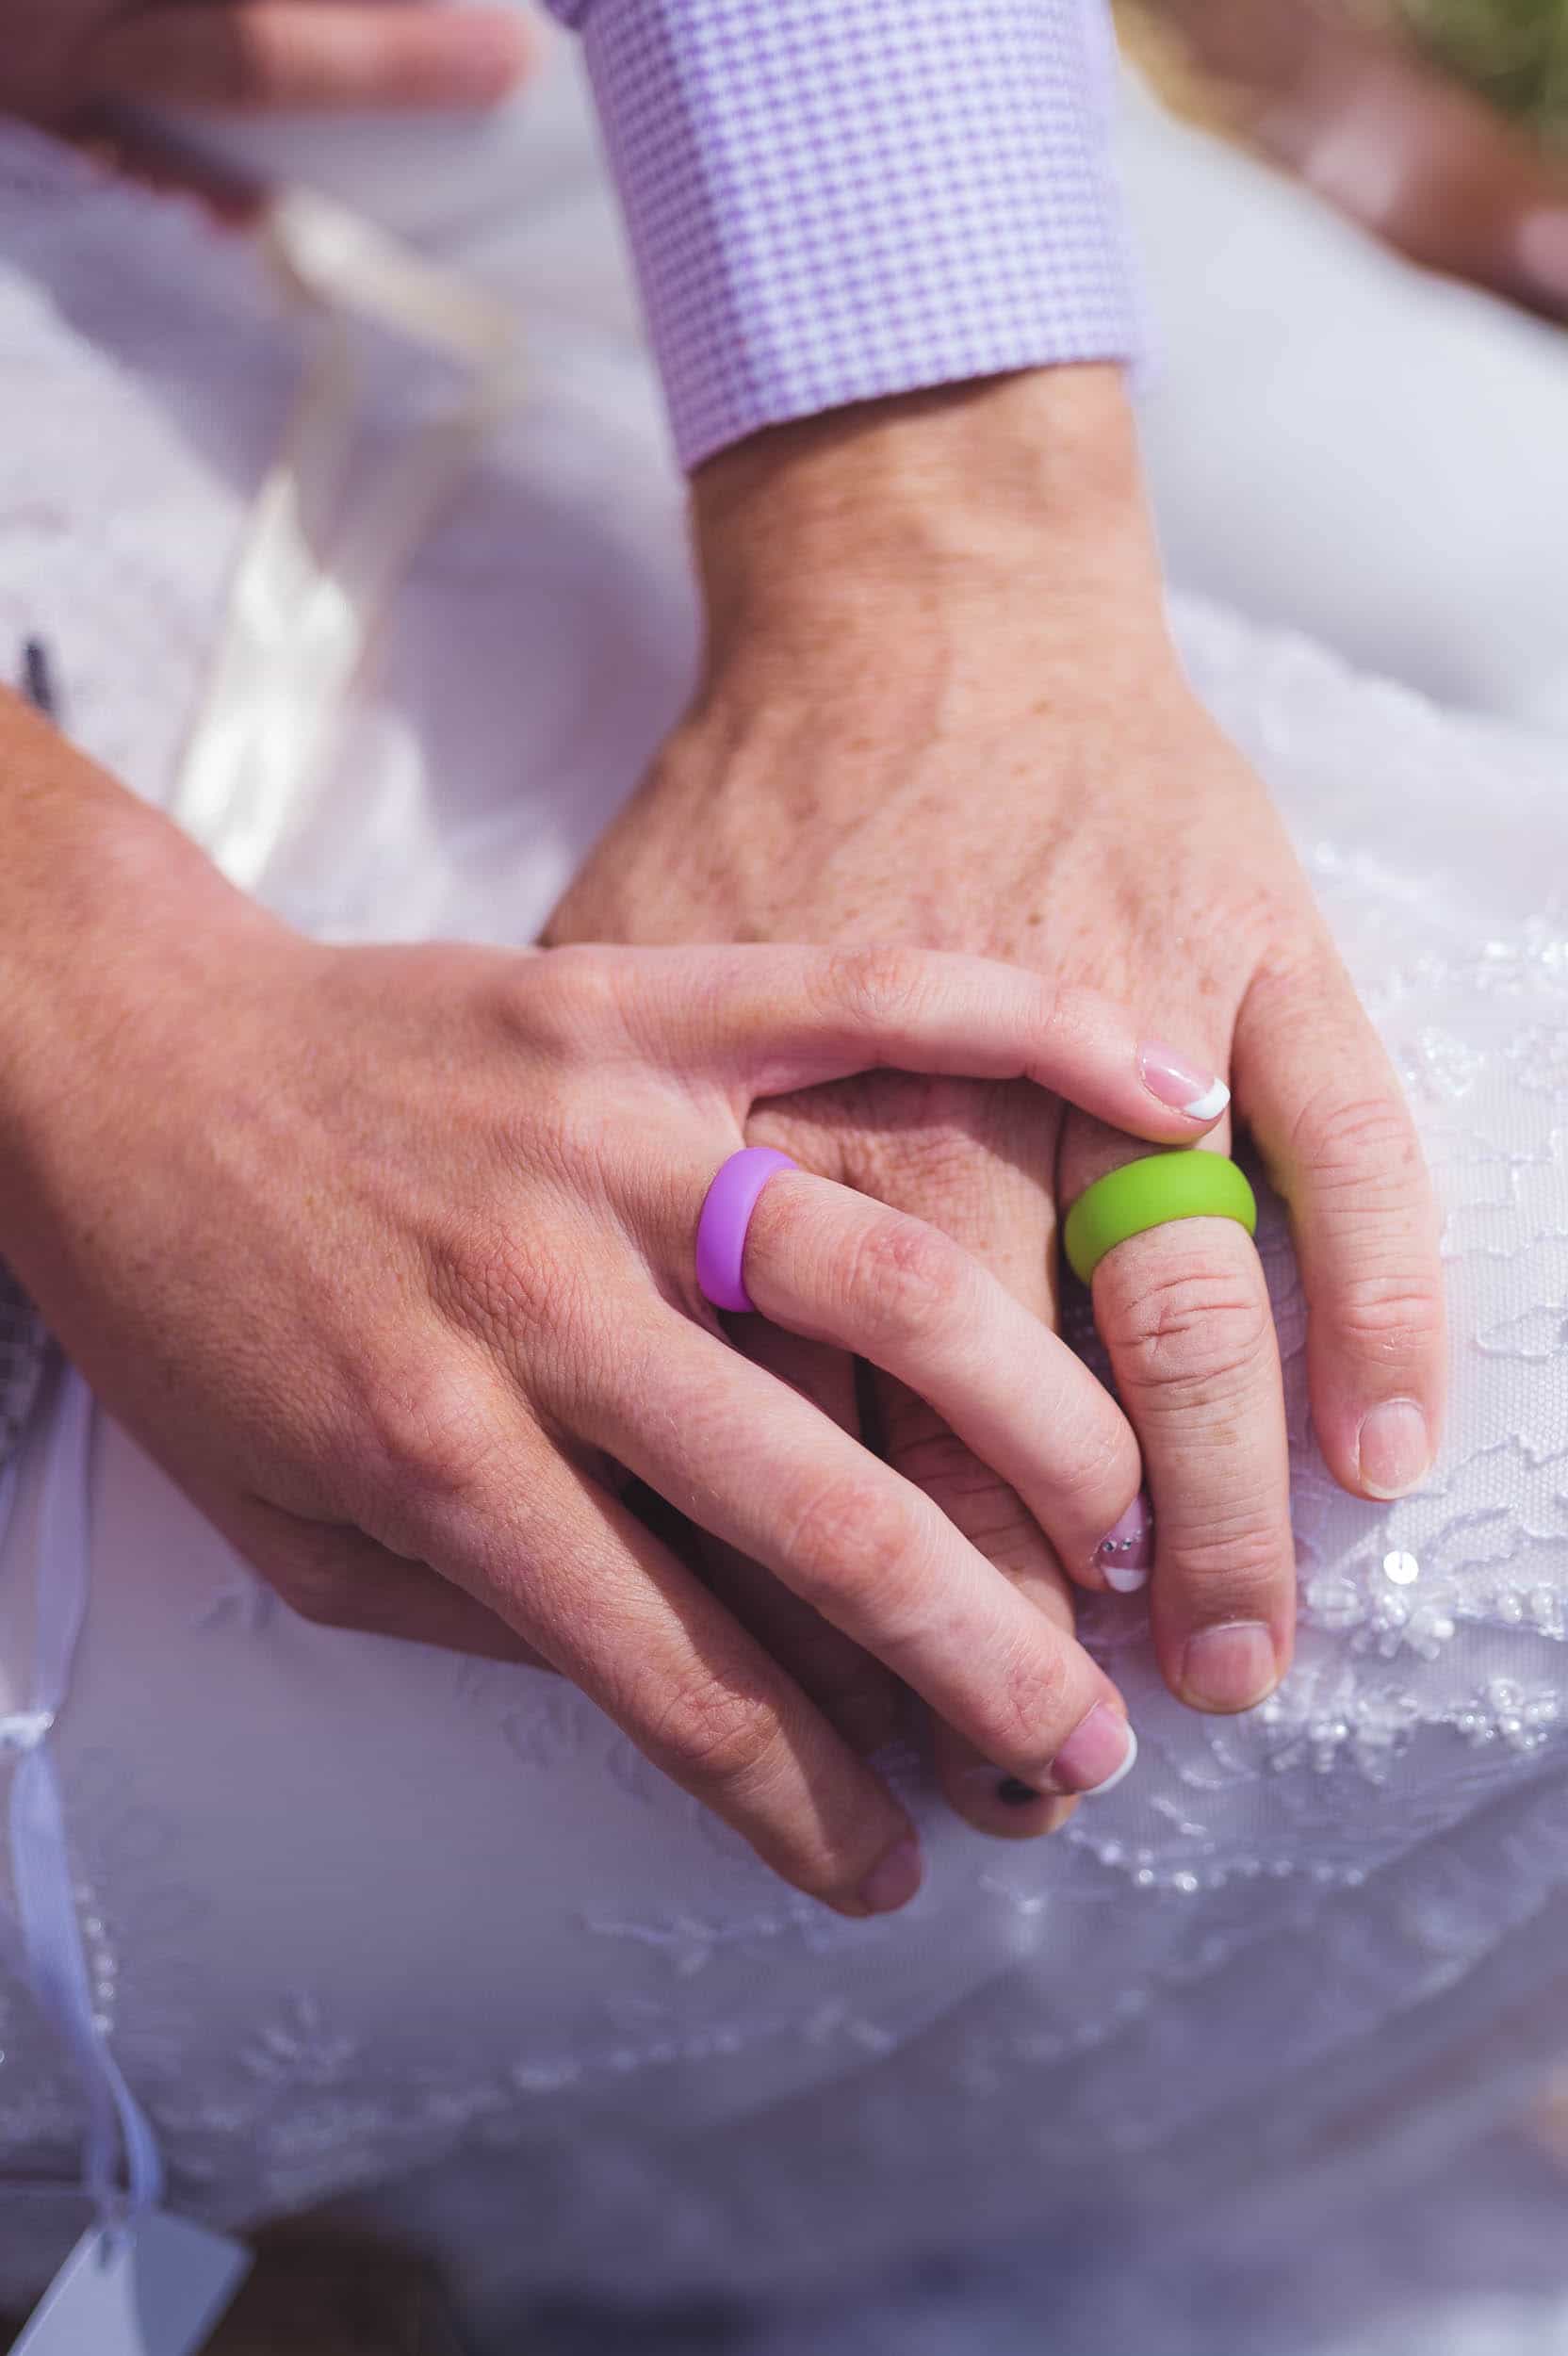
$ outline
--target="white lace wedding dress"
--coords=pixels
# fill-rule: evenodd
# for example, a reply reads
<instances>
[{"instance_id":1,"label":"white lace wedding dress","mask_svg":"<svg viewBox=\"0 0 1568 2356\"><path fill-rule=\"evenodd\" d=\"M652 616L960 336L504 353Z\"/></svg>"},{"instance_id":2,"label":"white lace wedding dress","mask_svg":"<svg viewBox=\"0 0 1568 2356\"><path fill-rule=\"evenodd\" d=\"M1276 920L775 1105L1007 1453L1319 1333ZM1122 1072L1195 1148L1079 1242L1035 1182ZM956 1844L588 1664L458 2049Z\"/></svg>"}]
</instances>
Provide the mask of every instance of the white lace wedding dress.
<instances>
[{"instance_id":1,"label":"white lace wedding dress","mask_svg":"<svg viewBox=\"0 0 1568 2356\"><path fill-rule=\"evenodd\" d=\"M1446 2194L1398 2192L1519 2108L1568 2036L1568 822L1562 742L1486 718L1445 718L1408 687L1365 681L1315 646L1184 600L1180 634L1198 686L1268 777L1416 1108L1446 1206L1457 1397L1443 1465L1420 1497L1377 1509L1333 1490L1306 1431L1300 1298L1276 1216L1263 1229L1288 1375L1304 1630L1298 1667L1269 1707L1234 1723L1200 1720L1160 1693L1137 1606L1095 1607L1086 1623L1126 1691L1144 1747L1137 1775L1048 1844L997 1846L949 1819L906 1760L931 1872L906 1916L849 1925L784 1890L559 1680L307 1627L284 1611L112 1426L99 1424L93 1467L91 1611L58 1748L96 2003L163 2142L179 2206L231 2226L335 2199L451 2258L471 2316L493 2325L531 2293L763 2298L768 2348L1059 2348L1067 2356L1292 2356L1330 2325L1302 2287L1316 2247L1380 2304L1445 2290ZM301 922L349 936L445 930L526 941L679 699L694 643L678 509L603 189L569 89L528 108L506 224L455 168L430 237L515 295L529 318L533 389L418 558L332 774L268 889ZM246 506L277 441L296 364L290 329L253 260L180 206L110 186L20 131L0 135L0 645L49 641L77 737L148 796L164 797L200 687ZM20 1984L0 1982L0 2168L71 2180L79 2116L74 2084ZM48 1398L30 1432L0 1575L0 1709L21 1707ZM0 2297L33 2292L81 2219L78 2207L0 2193ZM1009 2259L924 2279L918 2302L791 2319L791 2299L1012 2235ZM1456 386L1468 346L1568 395L1564 351L1454 296ZM1568 679L1562 602L1530 646L1454 683L1474 703L1498 679L1539 719ZM378 434L400 434L427 385L391 344L378 350ZM1149 151L1167 136L1146 124L1139 163L1177 194L1231 164ZM1343 554L1348 581L1438 536L1438 516ZM1561 458L1513 444L1516 531L1546 533L1529 469ZM1440 297L1373 256L1414 318ZM366 139L352 166L372 196L384 157ZM1411 593L1442 620L1427 566L1410 561ZM1471 612L1453 547L1450 610Z\"/></svg>"}]
</instances>

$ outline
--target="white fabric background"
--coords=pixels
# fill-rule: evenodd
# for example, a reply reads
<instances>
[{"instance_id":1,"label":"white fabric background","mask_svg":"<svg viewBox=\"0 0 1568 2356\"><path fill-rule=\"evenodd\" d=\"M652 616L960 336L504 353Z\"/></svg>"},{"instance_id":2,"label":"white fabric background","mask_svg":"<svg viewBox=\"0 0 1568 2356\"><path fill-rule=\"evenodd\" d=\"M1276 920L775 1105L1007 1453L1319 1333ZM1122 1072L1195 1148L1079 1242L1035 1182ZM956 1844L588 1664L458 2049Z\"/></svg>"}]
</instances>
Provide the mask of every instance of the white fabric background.
<instances>
[{"instance_id":1,"label":"white fabric background","mask_svg":"<svg viewBox=\"0 0 1568 2356\"><path fill-rule=\"evenodd\" d=\"M1560 744L1437 715L1407 689L1358 683L1328 655L1189 604L1182 633L1199 685L1270 777L1418 1110L1447 1203L1459 1384L1452 1443L1428 1494L1385 1511L1340 1497L1314 1460L1301 1412L1301 1309L1276 1224L1265 1235L1290 1374L1306 1640L1279 1701L1238 1726L1199 1722L1158 1693L1135 1607L1097 1615L1145 1740L1140 1774L1057 1841L1024 1854L986 1844L922 1797L934 1870L906 1921L844 1926L782 1891L559 1683L304 1628L283 1612L112 1430L97 1455L95 1604L63 1745L84 1904L116 2045L164 2132L182 2200L230 2222L432 2170L402 2213L460 2261L474 2312L498 2316L529 2286L768 2290L1051 2220L1081 2271L1055 2314L1117 2319L1115 2356L1186 2356L1190 2301L1217 2349L1240 2293L1203 2266L1205 2223L1283 2266L1348 2201L1362 2209L1514 2104L1560 2044L1568 1937L1568 1726L1560 1695L1568 1580L1567 919ZM526 940L678 699L693 644L676 497L593 163L564 93L527 114L515 216L453 185L451 236L528 306L539 364L536 399L421 559L333 779L271 889L302 922L346 934L440 929ZM0 373L24 430L0 448L0 630L52 639L81 738L155 798L167 787L248 497L277 433L292 371L288 338L243 259L180 211L112 190L18 136L0 144ZM0 2162L69 2168L74 2100L17 1989L0 2018ZM1459 568L1424 581L1432 481L1391 486L1417 502L1345 572L1384 561L1388 613L1425 586L1460 644ZM1524 375L1562 361L1462 301L1431 398L1513 349ZM1048 2291L1026 2268L932 2306L930 2328L1020 2329ZM0 1574L0 1703L18 1676L35 1502L31 1470ZM49 2261L52 2217L0 2202L0 2266L17 2288ZM1552 455L1518 434L1494 493L1524 531ZM1273 2355L1317 2325L1260 2277ZM385 432L420 399L419 373L385 353ZM1498 659L1486 697L1541 712ZM1179 155L1165 160L1173 208L1193 188ZM1440 2245L1448 2210L1414 2209Z\"/></svg>"}]
</instances>

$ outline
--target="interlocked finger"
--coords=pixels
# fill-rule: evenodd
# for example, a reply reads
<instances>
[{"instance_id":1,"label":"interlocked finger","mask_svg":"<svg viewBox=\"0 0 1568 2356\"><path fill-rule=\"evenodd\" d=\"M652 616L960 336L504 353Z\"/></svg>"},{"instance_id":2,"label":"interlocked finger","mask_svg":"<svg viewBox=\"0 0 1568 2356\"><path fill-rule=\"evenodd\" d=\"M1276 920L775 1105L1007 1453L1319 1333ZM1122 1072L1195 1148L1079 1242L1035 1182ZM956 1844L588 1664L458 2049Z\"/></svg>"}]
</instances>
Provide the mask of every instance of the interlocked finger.
<instances>
[{"instance_id":1,"label":"interlocked finger","mask_svg":"<svg viewBox=\"0 0 1568 2356\"><path fill-rule=\"evenodd\" d=\"M908 1332L923 1323L948 1350L972 1348L978 1335L972 1310L926 1299L920 1284L900 1309L901 1260L911 1257L940 1296L945 1283L1005 1304L986 1346L982 1403L1003 1389L1032 1447L1054 1412L1047 1398L1067 1370L1054 1336L1050 1183L1060 1102L1031 1088L926 1087L888 1074L860 1086L853 1099L856 1153L845 1161L805 1118L806 1108L844 1103L841 1090L800 1101L797 1115L766 1107L750 1131L801 1157L822 1154L873 1195L840 1224L828 1195L778 1186L772 1207L778 1232L759 1241L760 1258L782 1244L793 1208L810 1272L789 1280L808 1290L830 1271L838 1316L860 1287L859 1313L881 1330L874 1354L884 1366L900 1366L927 1392L883 1374L874 1384L877 1439L890 1463L1066 1639L1073 1630L1071 1595L1035 1513L996 1464L989 1435L927 1371L916 1376ZM1069 1408L1051 1433L1058 1479L1045 1482L1040 1463L1006 1453L1037 1504L1062 1528L1092 1583L1092 1545L1136 1488L1139 1468L1125 1428L1103 1392L1071 1364ZM934 1766L950 1805L978 1829L1006 1838L1033 1837L1064 1822L1072 1806L1000 1769L987 1749L939 1715L932 1729ZM887 1349L890 1325L905 1335L897 1357ZM1095 1433L1107 1449L1095 1470ZM945 1398L953 1422L931 1401ZM1079 1445L1067 1437L1078 1414Z\"/></svg>"},{"instance_id":2,"label":"interlocked finger","mask_svg":"<svg viewBox=\"0 0 1568 2356\"><path fill-rule=\"evenodd\" d=\"M1094 1311L1123 1404L1138 1437L1154 1512L1156 1540L1151 1600L1154 1636L1163 1675L1173 1691L1197 1709L1218 1711L1244 1710L1266 1697L1289 1661L1294 1624L1295 1580L1282 1383L1271 1308L1261 1262L1246 1230L1229 1218L1184 1218L1129 1237L1105 1253L1093 1277ZM1062 1149L1063 1206L1097 1178L1136 1153L1135 1145L1086 1123L1070 1122Z\"/></svg>"},{"instance_id":3,"label":"interlocked finger","mask_svg":"<svg viewBox=\"0 0 1568 2356\"><path fill-rule=\"evenodd\" d=\"M587 1437L716 1537L775 1572L795 1594L876 1658L963 1732L1000 1771L1058 1794L1096 1787L1121 1768L1130 1744L1116 1689L1078 1645L1063 1638L961 1535L925 1495L879 1462L787 1387L674 1313L622 1337L616 1391L589 1407Z\"/></svg>"},{"instance_id":4,"label":"interlocked finger","mask_svg":"<svg viewBox=\"0 0 1568 2356\"><path fill-rule=\"evenodd\" d=\"M798 1683L848 1742L864 1757L877 1751L899 1732L904 1690L885 1666L823 1617L760 1563L710 1539L701 1548L703 1574L710 1587ZM803 1339L759 1317L747 1321L743 1347L752 1361L786 1383L849 1435L858 1440L860 1430L854 1363L846 1354Z\"/></svg>"},{"instance_id":5,"label":"interlocked finger","mask_svg":"<svg viewBox=\"0 0 1568 2356\"><path fill-rule=\"evenodd\" d=\"M1099 1548L1138 1495L1140 1463L1132 1432L1111 1398L1056 1334L972 1254L935 1225L801 1171L775 1177L752 1214L744 1262L746 1286L760 1312L791 1330L858 1354L921 1397L996 1484L1015 1494L1064 1559L1090 1573Z\"/></svg>"}]
</instances>

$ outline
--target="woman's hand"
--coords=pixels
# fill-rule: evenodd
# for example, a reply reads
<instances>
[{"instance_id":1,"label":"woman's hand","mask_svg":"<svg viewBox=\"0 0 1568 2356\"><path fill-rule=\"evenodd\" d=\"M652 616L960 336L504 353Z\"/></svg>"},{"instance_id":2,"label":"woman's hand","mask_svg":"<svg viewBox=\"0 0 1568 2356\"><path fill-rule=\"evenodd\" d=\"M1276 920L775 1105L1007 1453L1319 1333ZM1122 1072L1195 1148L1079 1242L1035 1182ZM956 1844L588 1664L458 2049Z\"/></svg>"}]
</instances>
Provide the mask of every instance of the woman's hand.
<instances>
[{"instance_id":1,"label":"woman's hand","mask_svg":"<svg viewBox=\"0 0 1568 2356\"><path fill-rule=\"evenodd\" d=\"M241 900L163 823L118 799L59 800L59 740L17 714L2 767L20 854L5 887L0 1243L99 1396L296 1610L328 1622L542 1658L589 1692L653 1759L737 1826L784 1876L849 1914L901 1904L919 1876L904 1812L797 1685L622 1501L629 1474L753 1561L920 1694L997 1770L1059 1794L1094 1787L1121 1763L1129 1739L1111 1682L912 1484L732 1346L695 1291L693 1241L704 1192L760 1101L882 1066L1054 1090L1152 1139L1189 1139L1202 1128L1144 1086L1135 1034L1107 1004L985 961L901 951L342 949L311 945ZM1107 1393L980 1265L935 1230L808 1173L771 1183L750 1227L745 1280L763 1318L873 1362L917 1395L1022 1497L1065 1561L1086 1567L1139 1487L1136 1444Z\"/></svg>"},{"instance_id":2,"label":"woman's hand","mask_svg":"<svg viewBox=\"0 0 1568 2356\"><path fill-rule=\"evenodd\" d=\"M0 0L0 111L21 116L62 136L106 143L114 161L144 177L190 182L221 211L243 211L243 195L217 172L172 158L152 139L127 128L122 109L270 111L485 107L500 101L527 71L539 39L514 10L503 7L408 5L408 0Z\"/></svg>"},{"instance_id":3,"label":"woman's hand","mask_svg":"<svg viewBox=\"0 0 1568 2356\"><path fill-rule=\"evenodd\" d=\"M1421 1480L1435 1446L1444 1387L1443 1317L1432 1203L1408 1113L1262 786L1194 701L1169 646L1121 391L1112 370L1061 370L871 408L760 437L706 468L695 489L713 644L700 702L556 913L550 938L870 937L984 951L1102 988L1223 1072L1291 1214L1310 1303L1310 1381L1318 1436L1334 1478L1364 1497L1391 1497ZM1160 1662L1172 1690L1198 1708L1234 1711L1264 1698L1290 1658L1295 1588L1281 1368L1261 1265L1244 1231L1224 1219L1190 1219L1123 1243L1097 1272L1094 1305L1143 1454L1158 1523L1152 1607ZM1042 1322L1053 1314L1056 1216L1097 1174L1140 1151L1111 1124L1012 1084L879 1073L758 1108L747 1136L927 1220L962 1241ZM891 1379L880 1386L889 1460L997 1563L1059 1613L1058 1553L1023 1497L932 1402ZM998 1830L996 1799L960 1732L942 1736L948 1792L963 1812ZM850 1413L846 1370L771 1333L759 1339L826 1408ZM1081 1554L1061 1563L1089 1586L1102 1574Z\"/></svg>"},{"instance_id":4,"label":"woman's hand","mask_svg":"<svg viewBox=\"0 0 1568 2356\"><path fill-rule=\"evenodd\" d=\"M257 191L224 167L192 156L148 127L148 113L468 109L495 106L524 77L538 47L538 35L511 8L410 4L410 0L0 0L0 108L81 144L127 176L194 194L220 221L238 226L253 219L261 201Z\"/></svg>"}]
</instances>

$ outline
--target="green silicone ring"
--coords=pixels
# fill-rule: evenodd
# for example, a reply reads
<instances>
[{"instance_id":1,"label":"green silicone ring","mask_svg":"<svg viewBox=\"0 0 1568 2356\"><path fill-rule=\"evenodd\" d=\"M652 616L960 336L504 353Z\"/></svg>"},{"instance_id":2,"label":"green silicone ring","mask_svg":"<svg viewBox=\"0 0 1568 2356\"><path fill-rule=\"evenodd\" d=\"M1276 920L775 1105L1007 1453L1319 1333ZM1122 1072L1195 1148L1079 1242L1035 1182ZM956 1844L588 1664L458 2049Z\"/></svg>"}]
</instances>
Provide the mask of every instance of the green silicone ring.
<instances>
[{"instance_id":1,"label":"green silicone ring","mask_svg":"<svg viewBox=\"0 0 1568 2356\"><path fill-rule=\"evenodd\" d=\"M1063 1233L1064 1251L1075 1275L1087 1285L1106 1254L1122 1241L1154 1227L1187 1218L1205 1216L1229 1218L1255 1235L1257 1217L1255 1197L1247 1177L1235 1163L1221 1155L1200 1151L1178 1149L1155 1153L1121 1167L1095 1182L1070 1208Z\"/></svg>"}]
</instances>

